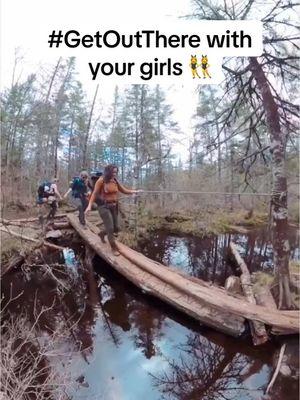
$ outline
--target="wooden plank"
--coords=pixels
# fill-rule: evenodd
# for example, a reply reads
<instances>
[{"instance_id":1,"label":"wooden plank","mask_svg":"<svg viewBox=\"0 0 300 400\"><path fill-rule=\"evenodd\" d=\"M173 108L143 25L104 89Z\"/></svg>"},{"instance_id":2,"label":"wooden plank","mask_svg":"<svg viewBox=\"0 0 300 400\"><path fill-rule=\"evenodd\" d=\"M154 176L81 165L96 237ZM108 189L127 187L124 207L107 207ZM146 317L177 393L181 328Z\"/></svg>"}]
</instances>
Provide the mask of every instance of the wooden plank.
<instances>
[{"instance_id":1,"label":"wooden plank","mask_svg":"<svg viewBox=\"0 0 300 400\"><path fill-rule=\"evenodd\" d=\"M166 282L162 281L159 276L156 276L145 270L121 255L116 257L112 253L109 244L103 244L97 235L89 230L83 229L75 215L69 215L68 218L72 225L89 246L91 246L97 254L107 261L112 267L145 292L159 298L174 307L201 322L217 330L235 337L240 336L244 330L244 318L236 316L228 312L220 312L214 307L202 300L196 299L188 293L174 287Z\"/></svg>"},{"instance_id":2,"label":"wooden plank","mask_svg":"<svg viewBox=\"0 0 300 400\"><path fill-rule=\"evenodd\" d=\"M129 264L136 271L140 272L142 267L143 272L158 280L160 287L163 281L166 287L179 291L192 299L193 304L198 302L212 307L219 312L215 314L226 313L233 314L237 317L261 321L271 326L291 329L294 333L299 332L299 315L297 311L273 310L260 306L248 303L244 298L227 294L225 290L211 286L206 283L196 283L194 278L193 280L185 278L180 274L174 272L171 274L170 268L166 267L119 243L118 246L123 255L118 257L114 257L107 245L102 244L97 235L89 230L84 230L80 225L77 218L69 214L68 218L73 226L81 236L88 244L92 243L96 252L122 273L122 265ZM127 257L124 257L125 252ZM136 266L139 266L137 271ZM184 279L184 283L181 279L180 278Z\"/></svg>"},{"instance_id":3,"label":"wooden plank","mask_svg":"<svg viewBox=\"0 0 300 400\"><path fill-rule=\"evenodd\" d=\"M241 273L240 279L245 296L249 303L256 304L256 301L252 289L251 280L251 276L247 266L245 262L239 253L234 243L230 241L229 248L235 259L240 269ZM254 345L259 345L264 343L268 341L268 335L265 328L264 324L262 322L258 321L249 320L250 327L253 341Z\"/></svg>"}]
</instances>

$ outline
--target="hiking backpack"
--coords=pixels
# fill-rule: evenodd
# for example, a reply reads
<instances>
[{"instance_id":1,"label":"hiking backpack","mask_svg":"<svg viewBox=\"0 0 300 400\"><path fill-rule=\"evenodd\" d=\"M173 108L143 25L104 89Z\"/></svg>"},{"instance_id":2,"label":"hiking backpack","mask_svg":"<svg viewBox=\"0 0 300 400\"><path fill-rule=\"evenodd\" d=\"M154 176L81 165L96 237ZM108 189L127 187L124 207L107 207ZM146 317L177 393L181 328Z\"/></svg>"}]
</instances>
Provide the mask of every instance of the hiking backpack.
<instances>
[{"instance_id":1,"label":"hiking backpack","mask_svg":"<svg viewBox=\"0 0 300 400\"><path fill-rule=\"evenodd\" d=\"M83 195L87 192L87 187L85 183L82 178L81 178L77 176L75 177L74 177L71 184L72 194L73 197L79 197Z\"/></svg>"},{"instance_id":2,"label":"hiking backpack","mask_svg":"<svg viewBox=\"0 0 300 400\"><path fill-rule=\"evenodd\" d=\"M51 191L51 187L52 183L48 181L45 181L41 183L38 188L38 196L39 198L46 197L50 196L52 194Z\"/></svg>"}]
</instances>

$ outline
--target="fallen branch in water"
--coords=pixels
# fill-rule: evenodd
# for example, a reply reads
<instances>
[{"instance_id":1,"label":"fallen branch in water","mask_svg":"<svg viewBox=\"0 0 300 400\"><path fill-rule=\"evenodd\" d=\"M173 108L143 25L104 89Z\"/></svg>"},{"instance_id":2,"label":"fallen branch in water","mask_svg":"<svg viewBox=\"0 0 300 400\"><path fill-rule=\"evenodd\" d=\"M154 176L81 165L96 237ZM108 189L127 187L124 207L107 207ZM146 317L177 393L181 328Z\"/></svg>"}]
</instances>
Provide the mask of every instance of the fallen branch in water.
<instances>
[{"instance_id":1,"label":"fallen branch in water","mask_svg":"<svg viewBox=\"0 0 300 400\"><path fill-rule=\"evenodd\" d=\"M241 275L240 276L243 292L248 302L255 305L257 304L253 293L251 281L251 276L247 266L244 260L240 255L238 250L235 244L230 240L229 248L240 270ZM248 319L250 326L253 341L254 345L259 345L264 343L268 341L268 336L266 331L265 326L262 322L256 320Z\"/></svg>"},{"instance_id":2,"label":"fallen branch in water","mask_svg":"<svg viewBox=\"0 0 300 400\"><path fill-rule=\"evenodd\" d=\"M285 350L286 346L286 344L284 343L281 348L276 368L272 378L266 390L265 394L268 394L272 387L276 379L280 369L281 364Z\"/></svg>"}]
</instances>

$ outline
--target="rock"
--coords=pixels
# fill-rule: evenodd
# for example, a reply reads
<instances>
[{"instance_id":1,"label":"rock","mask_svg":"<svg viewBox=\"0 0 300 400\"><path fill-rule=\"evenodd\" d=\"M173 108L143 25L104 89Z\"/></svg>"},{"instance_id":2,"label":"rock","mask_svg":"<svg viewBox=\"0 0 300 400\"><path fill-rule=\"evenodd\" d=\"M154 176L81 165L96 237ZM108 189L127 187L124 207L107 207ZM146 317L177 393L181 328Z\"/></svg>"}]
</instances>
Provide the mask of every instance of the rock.
<instances>
[{"instance_id":1,"label":"rock","mask_svg":"<svg viewBox=\"0 0 300 400\"><path fill-rule=\"evenodd\" d=\"M281 365L280 369L280 373L284 376L287 377L291 376L292 372L290 367L288 365L284 364L285 365Z\"/></svg>"},{"instance_id":2,"label":"rock","mask_svg":"<svg viewBox=\"0 0 300 400\"><path fill-rule=\"evenodd\" d=\"M299 381L299 348L298 337L289 337L285 339L286 343L286 347L285 351L280 368L280 374L283 378L287 378L293 381ZM277 364L278 360L278 352L274 358L273 363L275 368Z\"/></svg>"},{"instance_id":3,"label":"rock","mask_svg":"<svg viewBox=\"0 0 300 400\"><path fill-rule=\"evenodd\" d=\"M85 379L84 376L85 375L81 375L75 380L81 384L83 383Z\"/></svg>"},{"instance_id":4,"label":"rock","mask_svg":"<svg viewBox=\"0 0 300 400\"><path fill-rule=\"evenodd\" d=\"M62 237L63 236L61 231L59 230L52 230L48 232L47 232L45 236L48 239L57 239Z\"/></svg>"},{"instance_id":5,"label":"rock","mask_svg":"<svg viewBox=\"0 0 300 400\"><path fill-rule=\"evenodd\" d=\"M229 276L226 280L225 284L225 288L229 293L236 294L242 294L242 290L241 285L240 278L235 276Z\"/></svg>"}]
</instances>

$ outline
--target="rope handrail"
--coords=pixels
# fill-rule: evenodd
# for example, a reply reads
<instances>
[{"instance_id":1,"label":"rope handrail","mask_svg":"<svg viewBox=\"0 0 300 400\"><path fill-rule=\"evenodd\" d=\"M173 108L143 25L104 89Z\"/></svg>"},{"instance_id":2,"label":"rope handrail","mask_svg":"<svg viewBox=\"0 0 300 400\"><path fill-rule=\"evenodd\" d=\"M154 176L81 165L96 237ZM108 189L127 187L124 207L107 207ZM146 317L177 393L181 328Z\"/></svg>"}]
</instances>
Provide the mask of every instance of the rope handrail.
<instances>
[{"instance_id":1,"label":"rope handrail","mask_svg":"<svg viewBox=\"0 0 300 400\"><path fill-rule=\"evenodd\" d=\"M248 193L242 192L244 193L237 192L231 193L233 192L213 192L193 191L179 191L177 190L173 191L153 190L148 190L140 189L143 191L137 194L139 195L151 193L158 194L211 194L230 195L234 195L241 196L245 195L249 196L253 195L258 196L272 196L272 193Z\"/></svg>"}]
</instances>

